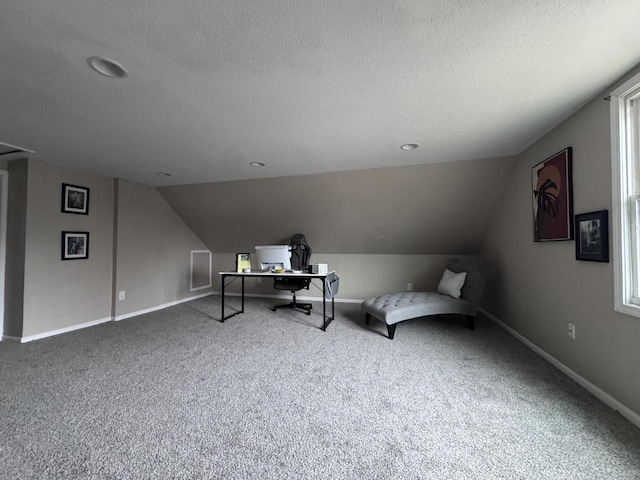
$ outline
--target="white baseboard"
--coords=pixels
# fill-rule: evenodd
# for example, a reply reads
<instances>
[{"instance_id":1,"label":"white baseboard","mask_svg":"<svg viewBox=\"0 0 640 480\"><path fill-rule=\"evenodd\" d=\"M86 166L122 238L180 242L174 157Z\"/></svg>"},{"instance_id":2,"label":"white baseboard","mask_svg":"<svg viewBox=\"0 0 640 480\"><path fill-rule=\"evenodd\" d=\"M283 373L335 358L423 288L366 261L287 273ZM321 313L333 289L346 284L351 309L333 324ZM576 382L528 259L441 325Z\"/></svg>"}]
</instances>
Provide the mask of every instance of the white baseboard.
<instances>
[{"instance_id":1,"label":"white baseboard","mask_svg":"<svg viewBox=\"0 0 640 480\"><path fill-rule=\"evenodd\" d=\"M203 297L213 294L210 292L208 293L199 295L171 302L135 312L118 316L114 319L110 317L74 325L50 331L28 336L20 337L15 337L3 335L2 340L17 341L21 343L25 343L77 330L94 326L100 324L115 320L117 321L162 309L182 303L197 299Z\"/></svg>"},{"instance_id":2,"label":"white baseboard","mask_svg":"<svg viewBox=\"0 0 640 480\"><path fill-rule=\"evenodd\" d=\"M81 329L90 327L111 321L111 317L107 317L105 318L79 324L73 325L59 329L28 336L24 336L18 339L21 343L25 343L40 339L57 335ZM3 337L6 338L13 339L16 337Z\"/></svg>"},{"instance_id":3,"label":"white baseboard","mask_svg":"<svg viewBox=\"0 0 640 480\"><path fill-rule=\"evenodd\" d=\"M173 306L190 301L200 298L208 296L213 294L213 292L208 292L208 293L197 295L163 304L141 310L125 314L120 315L115 317L115 321L118 321L133 317L152 312Z\"/></svg>"},{"instance_id":4,"label":"white baseboard","mask_svg":"<svg viewBox=\"0 0 640 480\"><path fill-rule=\"evenodd\" d=\"M530 341L490 313L481 308L479 310L487 317L523 343L536 353L545 359L588 391L600 400L618 412L640 429L640 415L632 410L598 387L581 376L548 353Z\"/></svg>"},{"instance_id":5,"label":"white baseboard","mask_svg":"<svg viewBox=\"0 0 640 480\"><path fill-rule=\"evenodd\" d=\"M282 294L265 294L245 293L245 297L262 298L287 299L291 299L291 294L286 295ZM296 295L296 300L305 301L311 301L322 302L322 296L302 296ZM364 300L360 299L333 298L335 303L360 303ZM229 296L232 297L240 297L242 293L229 292L225 292L225 297ZM213 294L219 296L222 294L218 291L214 291Z\"/></svg>"}]
</instances>

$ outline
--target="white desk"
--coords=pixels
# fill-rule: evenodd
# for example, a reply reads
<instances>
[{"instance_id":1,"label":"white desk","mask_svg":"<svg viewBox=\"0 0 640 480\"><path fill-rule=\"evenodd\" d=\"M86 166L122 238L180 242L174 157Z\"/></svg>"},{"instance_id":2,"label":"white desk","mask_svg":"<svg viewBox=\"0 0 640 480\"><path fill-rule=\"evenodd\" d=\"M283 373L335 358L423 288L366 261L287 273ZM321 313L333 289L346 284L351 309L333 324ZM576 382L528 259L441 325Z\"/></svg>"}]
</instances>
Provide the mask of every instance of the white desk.
<instances>
[{"instance_id":1,"label":"white desk","mask_svg":"<svg viewBox=\"0 0 640 480\"><path fill-rule=\"evenodd\" d=\"M244 312L245 282L245 278L249 277L258 278L288 278L317 279L322 281L323 286L322 290L323 296L323 323L321 330L326 331L327 327L334 318L334 299L331 295L331 317L327 317L326 312L327 277L336 271L333 271L322 274L302 273L286 273L264 272L218 272L221 276L221 301L222 309L221 320L222 322L234 316ZM228 276L234 278L228 283L230 284L238 278L242 280L241 299L241 310L231 314L226 317L224 313L225 307L225 286L225 282Z\"/></svg>"}]
</instances>

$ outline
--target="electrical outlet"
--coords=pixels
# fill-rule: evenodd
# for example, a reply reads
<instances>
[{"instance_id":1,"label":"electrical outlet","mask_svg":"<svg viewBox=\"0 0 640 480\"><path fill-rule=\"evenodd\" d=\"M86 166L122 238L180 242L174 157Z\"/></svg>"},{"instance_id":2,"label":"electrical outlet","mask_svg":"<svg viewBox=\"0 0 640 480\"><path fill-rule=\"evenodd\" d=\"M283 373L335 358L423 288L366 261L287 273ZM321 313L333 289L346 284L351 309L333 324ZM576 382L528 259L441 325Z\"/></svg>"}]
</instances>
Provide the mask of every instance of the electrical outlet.
<instances>
[{"instance_id":1,"label":"electrical outlet","mask_svg":"<svg viewBox=\"0 0 640 480\"><path fill-rule=\"evenodd\" d=\"M258 284L262 283L262 278L258 277L257 279L257 283L260 283Z\"/></svg>"},{"instance_id":2,"label":"electrical outlet","mask_svg":"<svg viewBox=\"0 0 640 480\"><path fill-rule=\"evenodd\" d=\"M575 325L571 323L568 323L568 335L570 338L575 339Z\"/></svg>"},{"instance_id":3,"label":"electrical outlet","mask_svg":"<svg viewBox=\"0 0 640 480\"><path fill-rule=\"evenodd\" d=\"M118 297L120 301L125 300L125 291L120 291L119 293L119 297Z\"/></svg>"},{"instance_id":4,"label":"electrical outlet","mask_svg":"<svg viewBox=\"0 0 640 480\"><path fill-rule=\"evenodd\" d=\"M411 283L407 283L407 291L412 291L413 289L413 284Z\"/></svg>"}]
</instances>

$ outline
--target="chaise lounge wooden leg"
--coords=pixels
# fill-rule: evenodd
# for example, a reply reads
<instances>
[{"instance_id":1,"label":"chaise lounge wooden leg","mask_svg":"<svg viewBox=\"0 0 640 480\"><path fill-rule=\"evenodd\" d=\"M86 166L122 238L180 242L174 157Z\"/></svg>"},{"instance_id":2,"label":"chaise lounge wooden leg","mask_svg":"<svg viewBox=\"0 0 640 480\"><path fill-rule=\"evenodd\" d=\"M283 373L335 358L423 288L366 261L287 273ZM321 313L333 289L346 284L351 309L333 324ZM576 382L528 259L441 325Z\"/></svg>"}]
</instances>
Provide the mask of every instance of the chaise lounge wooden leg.
<instances>
[{"instance_id":1,"label":"chaise lounge wooden leg","mask_svg":"<svg viewBox=\"0 0 640 480\"><path fill-rule=\"evenodd\" d=\"M394 337L395 331L397 324L392 324L394 325L387 325L388 334L388 338L391 339L395 338Z\"/></svg>"},{"instance_id":2,"label":"chaise lounge wooden leg","mask_svg":"<svg viewBox=\"0 0 640 480\"><path fill-rule=\"evenodd\" d=\"M470 330L474 330L475 328L474 317L470 315L467 315L467 321L468 327Z\"/></svg>"},{"instance_id":3,"label":"chaise lounge wooden leg","mask_svg":"<svg viewBox=\"0 0 640 480\"><path fill-rule=\"evenodd\" d=\"M368 326L370 324L370 320L371 316L369 313L365 313L365 321Z\"/></svg>"}]
</instances>

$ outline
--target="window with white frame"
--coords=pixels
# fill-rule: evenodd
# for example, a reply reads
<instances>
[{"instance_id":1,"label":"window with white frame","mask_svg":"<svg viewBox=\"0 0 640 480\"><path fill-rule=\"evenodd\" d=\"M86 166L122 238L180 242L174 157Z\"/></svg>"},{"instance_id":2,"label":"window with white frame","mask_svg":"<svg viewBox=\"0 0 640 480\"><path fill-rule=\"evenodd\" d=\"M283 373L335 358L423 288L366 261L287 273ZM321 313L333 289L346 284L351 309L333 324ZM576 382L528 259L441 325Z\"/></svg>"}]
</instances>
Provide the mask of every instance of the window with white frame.
<instances>
[{"instance_id":1,"label":"window with white frame","mask_svg":"<svg viewBox=\"0 0 640 480\"><path fill-rule=\"evenodd\" d=\"M613 189L613 241L615 310L640 317L640 151L639 147L640 127L640 74L638 74L613 91L611 95L611 125Z\"/></svg>"}]
</instances>

